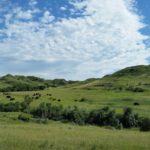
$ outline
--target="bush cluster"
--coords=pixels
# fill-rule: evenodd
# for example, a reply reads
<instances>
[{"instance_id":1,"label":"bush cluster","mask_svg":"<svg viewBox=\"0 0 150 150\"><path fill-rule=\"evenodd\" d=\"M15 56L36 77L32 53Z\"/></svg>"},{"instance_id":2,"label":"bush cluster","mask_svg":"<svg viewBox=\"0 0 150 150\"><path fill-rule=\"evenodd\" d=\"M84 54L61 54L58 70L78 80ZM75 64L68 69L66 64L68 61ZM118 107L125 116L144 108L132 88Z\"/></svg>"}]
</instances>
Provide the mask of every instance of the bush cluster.
<instances>
[{"instance_id":1,"label":"bush cluster","mask_svg":"<svg viewBox=\"0 0 150 150\"><path fill-rule=\"evenodd\" d=\"M23 102L11 102L4 104L5 103L0 103L0 112L25 112L30 113L29 108L30 110L30 103L33 101L31 97L27 95L27 97L26 95Z\"/></svg>"},{"instance_id":2,"label":"bush cluster","mask_svg":"<svg viewBox=\"0 0 150 150\"><path fill-rule=\"evenodd\" d=\"M21 106L19 102L16 102L14 103L11 102L6 104L0 103L0 112L19 112L21 108Z\"/></svg>"},{"instance_id":3,"label":"bush cluster","mask_svg":"<svg viewBox=\"0 0 150 150\"><path fill-rule=\"evenodd\" d=\"M24 121L25 122L29 122L31 118L31 115L23 113L19 115L18 118L20 120Z\"/></svg>"},{"instance_id":4,"label":"bush cluster","mask_svg":"<svg viewBox=\"0 0 150 150\"><path fill-rule=\"evenodd\" d=\"M139 92L144 92L146 90L141 87L137 87L129 86L130 87L126 88L127 91L136 92L136 93Z\"/></svg>"},{"instance_id":5,"label":"bush cluster","mask_svg":"<svg viewBox=\"0 0 150 150\"><path fill-rule=\"evenodd\" d=\"M141 119L140 130L143 131L150 131L150 119L148 118L143 118Z\"/></svg>"},{"instance_id":6,"label":"bush cluster","mask_svg":"<svg viewBox=\"0 0 150 150\"><path fill-rule=\"evenodd\" d=\"M40 86L35 85L25 84L19 84L21 83L18 84L16 83L11 86L0 89L0 92L8 92L12 91L10 92L17 91L32 91L43 90L47 87L44 85L38 85Z\"/></svg>"},{"instance_id":7,"label":"bush cluster","mask_svg":"<svg viewBox=\"0 0 150 150\"><path fill-rule=\"evenodd\" d=\"M138 114L133 113L132 109L130 108L125 108L123 114L119 114L119 115L113 110L108 107L106 107L99 109L93 110L89 112L89 111L82 110L75 106L73 107L69 107L64 109L62 106L54 106L49 103L41 103L36 109L31 112L34 117L38 118L55 120L72 122L78 124L82 125L84 124L88 124L102 126L111 126L117 128L117 129L126 128L140 127L140 130L143 131L150 131L150 119L148 118L140 118L138 115Z\"/></svg>"},{"instance_id":8,"label":"bush cluster","mask_svg":"<svg viewBox=\"0 0 150 150\"><path fill-rule=\"evenodd\" d=\"M114 111L116 110L111 109L108 107L106 107L99 109L88 111L86 111L75 106L74 107L70 107L64 108L60 105L59 106L53 105L50 103L41 103L38 107L31 110L30 107L30 103L34 100L30 97L26 95L23 102L16 102L12 103L12 102L5 104L0 104L0 112L22 112L24 113L20 115L19 114L18 119L24 121L28 121L30 120L30 116L31 114L34 118L47 120L48 119L58 121L62 121L75 123L81 125L88 124L100 126L109 126L114 127L118 129L124 128L128 128L139 127L141 131L150 131L150 119L148 118L142 118L138 116L138 114L133 113L132 108L125 108L123 114L118 114Z\"/></svg>"}]
</instances>

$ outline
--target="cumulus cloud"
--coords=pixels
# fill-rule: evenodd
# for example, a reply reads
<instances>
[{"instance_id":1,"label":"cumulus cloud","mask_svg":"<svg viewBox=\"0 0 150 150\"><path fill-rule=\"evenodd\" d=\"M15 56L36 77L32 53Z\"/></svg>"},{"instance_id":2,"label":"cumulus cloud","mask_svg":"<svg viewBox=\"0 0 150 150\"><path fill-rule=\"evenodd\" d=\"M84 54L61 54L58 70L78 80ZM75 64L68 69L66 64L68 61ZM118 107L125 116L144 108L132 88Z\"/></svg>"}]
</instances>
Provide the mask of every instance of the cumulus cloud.
<instances>
[{"instance_id":1,"label":"cumulus cloud","mask_svg":"<svg viewBox=\"0 0 150 150\"><path fill-rule=\"evenodd\" d=\"M70 79L83 79L91 77L99 77L127 66L143 64L148 64L146 58L150 56L149 49L145 47L144 41L148 38L140 33L140 29L145 26L135 7L135 0L89 0L77 1L71 0L70 4L74 6L74 12L71 7L72 13L80 12L80 16L76 17L64 18L55 21L55 16L48 10L43 10L43 14L38 21L32 20L27 22L17 19L19 18L11 15L12 14L7 14L8 20L13 19L13 22L7 20L6 28L0 31L7 36L0 44L0 53L1 57L8 57L20 61L36 61L49 63L49 66L43 71L39 66L39 72L35 74L49 78L60 77L64 77ZM22 11L18 12L20 17L29 19L35 11L37 2L35 1L31 1L34 6L31 10ZM64 7L63 5L60 9Z\"/></svg>"},{"instance_id":2,"label":"cumulus cloud","mask_svg":"<svg viewBox=\"0 0 150 150\"><path fill-rule=\"evenodd\" d=\"M55 18L49 11L45 11L43 17L41 18L41 22L44 23L51 23Z\"/></svg>"}]
</instances>

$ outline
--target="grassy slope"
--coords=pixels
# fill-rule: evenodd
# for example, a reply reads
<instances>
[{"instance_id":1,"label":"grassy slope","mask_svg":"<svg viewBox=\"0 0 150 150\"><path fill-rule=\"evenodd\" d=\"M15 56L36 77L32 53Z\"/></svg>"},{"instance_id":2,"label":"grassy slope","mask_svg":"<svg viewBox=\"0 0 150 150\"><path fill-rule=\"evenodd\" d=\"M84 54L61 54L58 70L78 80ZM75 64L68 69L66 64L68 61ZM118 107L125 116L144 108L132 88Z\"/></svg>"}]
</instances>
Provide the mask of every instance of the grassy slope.
<instances>
[{"instance_id":1,"label":"grassy slope","mask_svg":"<svg viewBox=\"0 0 150 150\"><path fill-rule=\"evenodd\" d=\"M139 93L135 93L123 91L122 92L110 91L99 89L89 90L85 89L81 89L67 88L62 87L60 88L51 88L47 90L39 92L42 94L41 99L35 100L31 103L32 108L37 106L42 102L49 102L53 104L60 105L60 104L66 107L75 105L81 108L88 109L100 108L105 106L109 106L113 108L116 108L119 113L125 106L132 107L133 107L135 111L140 113L142 115L150 116L150 92ZM15 92L10 94L13 97L15 97L16 101L23 101L25 95L34 95L32 94L36 92ZM2 94L0 94L0 102L5 103L6 103L10 102L10 100L6 98L7 97ZM56 98L55 102L47 96L47 93L51 93L53 98ZM79 100L83 97L87 99L83 102L80 102ZM134 106L133 103L136 102L140 103L140 106ZM61 103L56 100L61 98ZM74 101L77 99L79 101Z\"/></svg>"},{"instance_id":2,"label":"grassy slope","mask_svg":"<svg viewBox=\"0 0 150 150\"><path fill-rule=\"evenodd\" d=\"M112 150L149 150L150 146L150 142L149 141L150 137L150 133L144 133L134 130L114 130L102 128L91 126L76 126L78 125L65 124L57 122L49 122L48 124L44 124L26 123L15 121L14 120L18 114L4 113L6 114L0 113L0 150L57 150Z\"/></svg>"},{"instance_id":3,"label":"grassy slope","mask_svg":"<svg viewBox=\"0 0 150 150\"><path fill-rule=\"evenodd\" d=\"M75 105L81 108L89 109L100 108L105 106L109 106L117 109L118 112L121 112L122 109L127 106L129 107L133 107L135 111L145 116L145 115L150 117L150 85L149 87L150 81L150 66L138 66L136 67L132 67L124 69L112 75L104 77L105 78L99 79L92 79L81 82L80 82L62 87L54 88L50 88L39 92L43 95L40 99L36 100L35 99L31 105L33 107L34 107L38 105L42 102L49 102L53 104L59 105L60 104L66 106L71 106ZM34 95L32 94L36 92L14 92L10 95L16 99L15 101L23 101L25 95ZM125 89L129 86L139 86L145 89L145 92L138 93L130 92L126 90ZM0 96L0 102L5 103L11 102L1 93ZM47 97L47 93L51 93L53 98L60 99L61 99L61 102L56 101L58 100L53 101L48 95ZM121 87L120 86L124 89L122 91L118 91L117 87ZM82 98L86 98L87 99L83 102L78 102ZM139 106L134 106L133 103L137 102L141 105Z\"/></svg>"},{"instance_id":4,"label":"grassy slope","mask_svg":"<svg viewBox=\"0 0 150 150\"><path fill-rule=\"evenodd\" d=\"M68 81L64 79L61 79L47 80L37 77L31 76L24 76L12 75L8 74L8 75L1 77L0 78L0 90L2 91L6 90L4 91L18 91L29 90L27 91L31 90L34 91L32 90L42 89L40 88L42 86L43 87L42 90L45 86L45 88L48 87L56 87L64 85L69 85L73 83L76 83L76 81ZM9 88L12 87L12 89ZM16 88L17 86L17 90Z\"/></svg>"},{"instance_id":5,"label":"grassy slope","mask_svg":"<svg viewBox=\"0 0 150 150\"><path fill-rule=\"evenodd\" d=\"M111 75L108 75L102 78L86 84L79 85L78 87L81 88L108 88L112 89L120 87L125 88L129 87L130 86L139 86L145 88L146 90L150 90L150 65L148 66L141 66L129 67L119 71Z\"/></svg>"},{"instance_id":6,"label":"grassy slope","mask_svg":"<svg viewBox=\"0 0 150 150\"><path fill-rule=\"evenodd\" d=\"M80 126L55 122L51 122L47 124L23 123L16 120L19 113L0 113L0 150L56 150L99 150L149 150L150 146L150 133L143 133L135 130L113 130L107 129L91 126ZM105 106L109 106L117 109L118 112L121 112L122 108L126 106L133 107L135 111L145 116L150 116L150 93L148 84L150 83L149 72L147 69L142 70L138 71L138 74L134 72L135 70L131 74L130 68L124 71L124 70L111 76L107 76L102 79L93 80L76 83L72 85L68 85L64 87L54 88L50 88L43 91L38 91L42 94L41 98L32 102L31 106L35 107L42 102L50 102L57 105L70 106L76 105L81 108L88 109L100 108ZM146 91L142 93L135 93L124 90L128 86L127 84L139 86L139 82L142 87L146 89ZM14 101L23 101L25 95L32 95L36 92L14 92L9 94L17 100ZM0 103L6 103L11 102L0 92ZM51 100L47 94L47 93L51 93L53 98L61 99L61 102ZM87 100L83 102L75 101L73 100L77 99L78 100L84 97ZM113 89L120 86L122 86L124 89L120 91ZM135 102L139 102L141 106L134 106L133 103ZM111 83L113 85L110 89L110 84L107 83ZM0 86L5 86L0 83ZM107 86L101 86L102 84Z\"/></svg>"}]
</instances>

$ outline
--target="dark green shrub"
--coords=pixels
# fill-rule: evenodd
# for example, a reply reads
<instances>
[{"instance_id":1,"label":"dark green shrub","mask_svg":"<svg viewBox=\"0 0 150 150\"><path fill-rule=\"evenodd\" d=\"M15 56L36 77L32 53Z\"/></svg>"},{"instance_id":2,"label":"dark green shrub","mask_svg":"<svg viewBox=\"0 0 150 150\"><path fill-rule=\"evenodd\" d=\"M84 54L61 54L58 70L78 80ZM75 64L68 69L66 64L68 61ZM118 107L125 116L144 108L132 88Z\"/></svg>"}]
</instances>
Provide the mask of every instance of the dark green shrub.
<instances>
[{"instance_id":1,"label":"dark green shrub","mask_svg":"<svg viewBox=\"0 0 150 150\"><path fill-rule=\"evenodd\" d=\"M88 123L97 125L102 126L109 126L118 127L120 123L120 122L116 115L115 111L109 109L111 108L108 107L106 107L98 110L94 110L90 112L88 119Z\"/></svg>"},{"instance_id":2,"label":"dark green shrub","mask_svg":"<svg viewBox=\"0 0 150 150\"><path fill-rule=\"evenodd\" d=\"M35 117L46 118L54 120L61 120L63 115L63 107L61 106L53 106L49 103L41 103L37 109L32 112Z\"/></svg>"},{"instance_id":3,"label":"dark green shrub","mask_svg":"<svg viewBox=\"0 0 150 150\"><path fill-rule=\"evenodd\" d=\"M20 103L18 102L14 102L16 103L9 102L11 103L3 104L1 102L0 107L0 111L3 112L19 112L21 108Z\"/></svg>"},{"instance_id":4,"label":"dark green shrub","mask_svg":"<svg viewBox=\"0 0 150 150\"><path fill-rule=\"evenodd\" d=\"M21 107L21 111L25 112L23 111L25 110L29 110L30 103L33 101L32 97L31 97L28 95L27 94L24 98L24 101L20 103Z\"/></svg>"},{"instance_id":5,"label":"dark green shrub","mask_svg":"<svg viewBox=\"0 0 150 150\"><path fill-rule=\"evenodd\" d=\"M140 130L143 131L150 131L150 119L148 118L142 118L142 120L140 126Z\"/></svg>"},{"instance_id":6,"label":"dark green shrub","mask_svg":"<svg viewBox=\"0 0 150 150\"><path fill-rule=\"evenodd\" d=\"M48 119L53 119L51 120L59 121L60 119L60 122L63 118L63 107L61 105L57 106L51 106L51 104L47 104L48 112Z\"/></svg>"},{"instance_id":7,"label":"dark green shrub","mask_svg":"<svg viewBox=\"0 0 150 150\"><path fill-rule=\"evenodd\" d=\"M134 114L132 109L131 108L127 108L124 110L124 114L123 114L121 122L122 122L123 126L123 127L128 128L137 127L138 125L138 120L139 122L138 117L138 115Z\"/></svg>"},{"instance_id":8,"label":"dark green shrub","mask_svg":"<svg viewBox=\"0 0 150 150\"><path fill-rule=\"evenodd\" d=\"M141 87L135 87L131 86L125 89L128 91L135 92L144 92L146 90Z\"/></svg>"},{"instance_id":9,"label":"dark green shrub","mask_svg":"<svg viewBox=\"0 0 150 150\"><path fill-rule=\"evenodd\" d=\"M31 118L31 115L23 113L19 115L18 118L20 120L24 121L25 122L29 122Z\"/></svg>"},{"instance_id":10,"label":"dark green shrub","mask_svg":"<svg viewBox=\"0 0 150 150\"><path fill-rule=\"evenodd\" d=\"M63 117L64 119L78 124L82 125L86 123L87 117L88 116L87 112L86 112L83 110L78 109L75 105L73 108L67 108L64 112Z\"/></svg>"}]
</instances>

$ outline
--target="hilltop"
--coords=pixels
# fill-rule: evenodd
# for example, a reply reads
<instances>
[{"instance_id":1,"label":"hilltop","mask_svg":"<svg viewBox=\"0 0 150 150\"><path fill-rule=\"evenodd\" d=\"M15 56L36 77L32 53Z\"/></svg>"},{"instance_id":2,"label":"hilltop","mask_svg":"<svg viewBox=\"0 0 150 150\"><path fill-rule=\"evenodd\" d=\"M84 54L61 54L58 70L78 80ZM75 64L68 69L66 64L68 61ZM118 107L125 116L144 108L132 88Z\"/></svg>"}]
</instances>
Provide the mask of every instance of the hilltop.
<instances>
[{"instance_id":1,"label":"hilltop","mask_svg":"<svg viewBox=\"0 0 150 150\"><path fill-rule=\"evenodd\" d=\"M52 87L64 86L65 85L74 83L77 81L68 81L64 79L61 79L47 80L37 77L33 76L29 76L13 75L9 74L7 75L6 75L0 78L0 90L1 92L14 91L29 91L44 90L45 88Z\"/></svg>"},{"instance_id":2,"label":"hilltop","mask_svg":"<svg viewBox=\"0 0 150 150\"><path fill-rule=\"evenodd\" d=\"M104 77L91 82L83 85L78 86L78 87L83 88L100 88L110 90L132 90L134 91L139 90L139 92L145 90L149 90L150 88L150 65L146 66L147 65L142 65L138 66L128 67L126 68L116 72L113 74L104 76Z\"/></svg>"}]
</instances>

